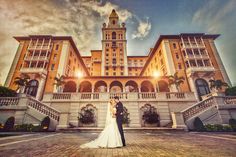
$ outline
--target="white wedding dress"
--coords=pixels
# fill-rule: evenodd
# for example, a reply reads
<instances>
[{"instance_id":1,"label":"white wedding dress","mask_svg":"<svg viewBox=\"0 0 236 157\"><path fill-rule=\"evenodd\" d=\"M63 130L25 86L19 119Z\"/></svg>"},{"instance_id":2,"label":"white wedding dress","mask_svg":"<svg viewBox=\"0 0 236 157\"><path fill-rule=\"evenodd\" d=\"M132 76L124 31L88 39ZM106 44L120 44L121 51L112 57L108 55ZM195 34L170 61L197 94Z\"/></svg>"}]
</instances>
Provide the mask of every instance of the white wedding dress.
<instances>
[{"instance_id":1,"label":"white wedding dress","mask_svg":"<svg viewBox=\"0 0 236 157\"><path fill-rule=\"evenodd\" d=\"M116 108L112 108L112 110L110 108L111 105L109 103L107 109L107 114L105 127L101 133L99 134L98 138L88 143L86 143L80 146L80 148L110 148L121 147L123 146L120 134L118 128L117 124L116 119L115 117L112 117L112 113L111 111L116 111Z\"/></svg>"}]
</instances>

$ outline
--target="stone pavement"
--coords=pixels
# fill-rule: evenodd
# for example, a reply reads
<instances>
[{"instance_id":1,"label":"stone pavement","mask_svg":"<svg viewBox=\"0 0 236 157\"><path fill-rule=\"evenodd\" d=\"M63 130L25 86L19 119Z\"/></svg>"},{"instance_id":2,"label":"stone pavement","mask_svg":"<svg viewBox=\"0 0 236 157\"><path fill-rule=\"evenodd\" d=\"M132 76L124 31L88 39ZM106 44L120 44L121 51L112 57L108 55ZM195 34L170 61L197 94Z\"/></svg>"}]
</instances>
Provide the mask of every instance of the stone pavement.
<instances>
[{"instance_id":1,"label":"stone pavement","mask_svg":"<svg viewBox=\"0 0 236 157\"><path fill-rule=\"evenodd\" d=\"M123 148L111 149L80 149L79 145L87 142L97 137L98 133L44 133L28 134L19 136L0 138L0 156L3 157L13 156L18 157L35 157L39 156L44 157L65 157L69 156L74 157L120 157L124 156L133 157L152 157L156 156L165 157L185 157L183 156L192 157L231 157L236 156L236 134L230 133L225 134L221 133L200 133L178 132L163 132L158 132L153 133L143 132L131 132L125 133L127 144L127 146Z\"/></svg>"}]
</instances>

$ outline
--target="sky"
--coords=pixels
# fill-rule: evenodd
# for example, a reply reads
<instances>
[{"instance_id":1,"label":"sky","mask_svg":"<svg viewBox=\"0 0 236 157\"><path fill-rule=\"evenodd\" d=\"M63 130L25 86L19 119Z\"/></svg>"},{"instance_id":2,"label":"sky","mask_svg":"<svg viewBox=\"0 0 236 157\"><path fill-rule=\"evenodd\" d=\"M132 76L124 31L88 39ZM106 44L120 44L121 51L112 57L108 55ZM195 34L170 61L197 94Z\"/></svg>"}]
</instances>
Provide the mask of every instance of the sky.
<instances>
[{"instance_id":1,"label":"sky","mask_svg":"<svg viewBox=\"0 0 236 157\"><path fill-rule=\"evenodd\" d=\"M159 36L165 34L194 33L215 33L221 35L215 42L224 65L233 85L236 85L236 19L236 0L0 0L0 84L4 84L6 78L18 46L18 42L12 36L36 35L43 34L72 36L79 50L82 55L90 55L90 50L97 49L101 49L101 28L103 23L107 21L112 9L116 9L121 21L126 23L127 31L127 44L128 55L147 55L151 47L153 47Z\"/></svg>"}]
</instances>

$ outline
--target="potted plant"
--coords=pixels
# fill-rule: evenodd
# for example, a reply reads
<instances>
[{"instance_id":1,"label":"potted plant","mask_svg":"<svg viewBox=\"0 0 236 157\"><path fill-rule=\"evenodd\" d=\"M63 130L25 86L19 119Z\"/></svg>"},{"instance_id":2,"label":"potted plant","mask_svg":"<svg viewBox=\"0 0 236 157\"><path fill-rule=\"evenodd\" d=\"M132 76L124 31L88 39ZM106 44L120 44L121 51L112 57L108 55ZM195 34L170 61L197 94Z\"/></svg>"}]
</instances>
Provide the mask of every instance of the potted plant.
<instances>
[{"instance_id":1,"label":"potted plant","mask_svg":"<svg viewBox=\"0 0 236 157\"><path fill-rule=\"evenodd\" d=\"M96 126L95 121L95 113L94 109L89 107L90 106L87 106L83 108L79 114L78 120L79 122L79 126L87 126L91 127L92 126Z\"/></svg>"},{"instance_id":2,"label":"potted plant","mask_svg":"<svg viewBox=\"0 0 236 157\"><path fill-rule=\"evenodd\" d=\"M224 96L225 95L222 91L224 86L225 87L229 87L227 86L229 85L221 80L216 80L210 79L212 80L209 80L210 85L210 89L214 91L215 92L211 95L216 96Z\"/></svg>"},{"instance_id":3,"label":"potted plant","mask_svg":"<svg viewBox=\"0 0 236 157\"><path fill-rule=\"evenodd\" d=\"M153 127L160 126L160 124L159 115L157 113L155 108L153 107L149 107L148 109L143 112L143 114L142 119L144 123L143 122L144 126L150 127Z\"/></svg>"},{"instance_id":4,"label":"potted plant","mask_svg":"<svg viewBox=\"0 0 236 157\"><path fill-rule=\"evenodd\" d=\"M181 76L181 77L178 76L178 72L177 72L173 75L168 76L168 80L170 87L171 85L175 85L175 86L177 90L177 92L180 92L181 88L180 90L180 85L183 84L185 79L183 79L185 78Z\"/></svg>"}]
</instances>

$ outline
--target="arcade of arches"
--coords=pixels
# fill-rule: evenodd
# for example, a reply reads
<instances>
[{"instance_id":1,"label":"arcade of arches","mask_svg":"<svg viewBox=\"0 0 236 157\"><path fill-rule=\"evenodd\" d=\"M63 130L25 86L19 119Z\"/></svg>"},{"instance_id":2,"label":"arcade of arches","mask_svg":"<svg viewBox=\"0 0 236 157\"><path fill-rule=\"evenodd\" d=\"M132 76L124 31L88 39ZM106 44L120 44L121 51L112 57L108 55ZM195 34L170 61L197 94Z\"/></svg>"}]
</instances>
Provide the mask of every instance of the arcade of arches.
<instances>
[{"instance_id":1,"label":"arcade of arches","mask_svg":"<svg viewBox=\"0 0 236 157\"><path fill-rule=\"evenodd\" d=\"M89 82L91 81L86 80L82 81L79 83L69 80L71 81L67 81L64 86L63 92L109 92L115 93L126 92L168 92L170 91L167 82L163 80L158 81L158 84L155 85L155 84L148 80L145 80L140 83L137 83L137 82L133 80L129 80L125 82L122 83L121 81L115 80L109 83L106 82L102 80L97 81L94 83Z\"/></svg>"}]
</instances>

